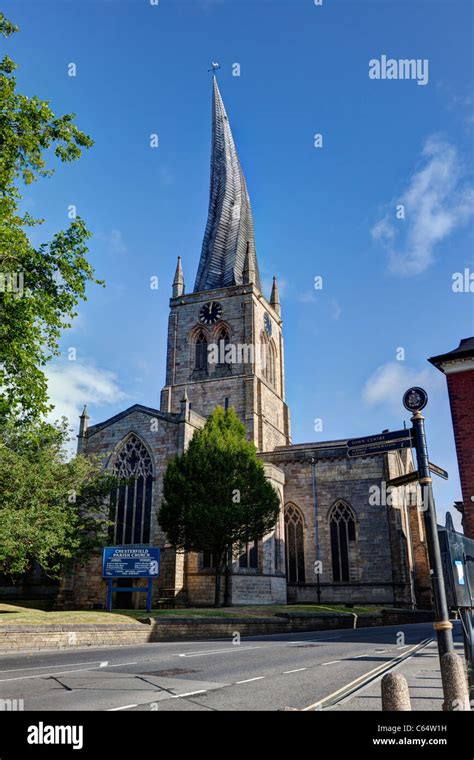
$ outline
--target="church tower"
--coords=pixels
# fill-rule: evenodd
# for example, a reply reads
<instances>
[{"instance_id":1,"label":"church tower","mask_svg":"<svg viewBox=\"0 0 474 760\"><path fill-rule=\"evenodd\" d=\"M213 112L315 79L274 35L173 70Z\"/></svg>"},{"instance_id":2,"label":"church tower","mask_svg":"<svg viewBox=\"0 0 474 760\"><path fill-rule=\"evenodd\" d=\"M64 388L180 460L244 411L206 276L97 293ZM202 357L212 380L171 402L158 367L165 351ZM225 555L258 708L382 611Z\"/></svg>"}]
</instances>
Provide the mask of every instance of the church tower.
<instances>
[{"instance_id":1,"label":"church tower","mask_svg":"<svg viewBox=\"0 0 474 760\"><path fill-rule=\"evenodd\" d=\"M244 176L236 150L229 121L215 75L213 81L211 175L209 210L200 259L193 293L186 294L180 257L173 283L168 332L166 383L161 394L161 412L180 413L180 399L186 389L191 409L208 417L216 406L234 407L259 451L267 451L291 443L289 412L285 403L283 338L280 301L275 277L270 302L263 296L256 252L252 211Z\"/></svg>"}]
</instances>

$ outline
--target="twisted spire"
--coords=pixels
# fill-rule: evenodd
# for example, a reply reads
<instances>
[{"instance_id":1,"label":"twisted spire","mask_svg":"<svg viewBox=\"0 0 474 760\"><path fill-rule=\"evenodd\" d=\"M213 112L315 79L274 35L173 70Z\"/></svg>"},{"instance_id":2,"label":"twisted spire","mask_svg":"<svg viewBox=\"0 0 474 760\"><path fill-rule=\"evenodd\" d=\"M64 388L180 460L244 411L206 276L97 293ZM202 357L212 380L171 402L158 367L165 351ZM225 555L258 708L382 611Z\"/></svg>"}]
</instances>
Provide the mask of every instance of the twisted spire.
<instances>
[{"instance_id":1,"label":"twisted spire","mask_svg":"<svg viewBox=\"0 0 474 760\"><path fill-rule=\"evenodd\" d=\"M261 290L255 246L252 211L245 180L237 154L228 118L215 75L213 81L213 106L210 196L208 217L194 290L194 293L243 283L243 273L247 251L255 272L255 285Z\"/></svg>"}]
</instances>

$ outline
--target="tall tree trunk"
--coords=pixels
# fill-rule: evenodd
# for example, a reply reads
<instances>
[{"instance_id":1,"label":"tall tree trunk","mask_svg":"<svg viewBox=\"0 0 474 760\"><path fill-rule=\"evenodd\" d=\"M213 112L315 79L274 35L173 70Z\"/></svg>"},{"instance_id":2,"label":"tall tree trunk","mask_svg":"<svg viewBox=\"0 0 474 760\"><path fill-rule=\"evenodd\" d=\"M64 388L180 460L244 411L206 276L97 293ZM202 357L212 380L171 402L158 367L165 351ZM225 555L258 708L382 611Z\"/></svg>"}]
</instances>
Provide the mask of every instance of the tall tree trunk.
<instances>
[{"instance_id":1,"label":"tall tree trunk","mask_svg":"<svg viewBox=\"0 0 474 760\"><path fill-rule=\"evenodd\" d=\"M230 549L228 548L225 555L225 576L224 599L224 606L229 606L230 602Z\"/></svg>"},{"instance_id":2,"label":"tall tree trunk","mask_svg":"<svg viewBox=\"0 0 474 760\"><path fill-rule=\"evenodd\" d=\"M215 579L215 600L214 607L218 608L220 605L221 578L222 566L223 566L222 559L218 559L220 560L216 562Z\"/></svg>"}]
</instances>

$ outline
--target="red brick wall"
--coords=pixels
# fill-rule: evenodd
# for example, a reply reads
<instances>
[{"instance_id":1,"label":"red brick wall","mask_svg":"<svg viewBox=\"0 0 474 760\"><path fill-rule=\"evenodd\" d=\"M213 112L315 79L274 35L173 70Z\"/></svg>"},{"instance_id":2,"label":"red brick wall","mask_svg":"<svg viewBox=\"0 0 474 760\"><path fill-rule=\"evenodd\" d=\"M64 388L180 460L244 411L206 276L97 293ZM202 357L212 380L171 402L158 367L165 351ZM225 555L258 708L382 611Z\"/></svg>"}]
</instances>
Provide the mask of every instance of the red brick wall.
<instances>
[{"instance_id":1,"label":"red brick wall","mask_svg":"<svg viewBox=\"0 0 474 760\"><path fill-rule=\"evenodd\" d=\"M474 370L448 374L447 379L451 408L459 469L464 507L464 531L467 536L474 539L474 503L471 499L474 495Z\"/></svg>"}]
</instances>

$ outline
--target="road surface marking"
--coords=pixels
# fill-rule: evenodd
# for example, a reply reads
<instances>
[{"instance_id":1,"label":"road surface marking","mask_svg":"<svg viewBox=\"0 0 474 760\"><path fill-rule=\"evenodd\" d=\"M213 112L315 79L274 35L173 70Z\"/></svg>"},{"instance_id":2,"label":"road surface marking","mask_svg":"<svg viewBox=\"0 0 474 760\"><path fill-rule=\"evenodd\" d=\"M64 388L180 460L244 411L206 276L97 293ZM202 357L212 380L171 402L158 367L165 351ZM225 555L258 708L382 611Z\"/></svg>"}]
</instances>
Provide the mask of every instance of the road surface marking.
<instances>
[{"instance_id":1,"label":"road surface marking","mask_svg":"<svg viewBox=\"0 0 474 760\"><path fill-rule=\"evenodd\" d=\"M239 684L247 683L251 682L264 679L265 677L261 676L263 677L256 677L236 682L234 683Z\"/></svg>"},{"instance_id":2,"label":"road surface marking","mask_svg":"<svg viewBox=\"0 0 474 760\"><path fill-rule=\"evenodd\" d=\"M288 674L303 671L307 669L308 668L304 667L302 668L296 669L288 671L284 671L283 674Z\"/></svg>"},{"instance_id":3,"label":"road surface marking","mask_svg":"<svg viewBox=\"0 0 474 760\"><path fill-rule=\"evenodd\" d=\"M47 672L30 676L26 676L4 679L0 679L0 683L3 682L8 682L20 680L28 680L38 678L44 678L51 675L52 676L74 673L78 672L91 671L95 669L98 669L102 666L99 664L94 667L86 668L78 668L71 670L63 671L59 671L55 673L51 673ZM128 662L124 663L119 663L112 665L107 666L109 667L117 667L129 665L134 665L139 663L136 662Z\"/></svg>"},{"instance_id":4,"label":"road surface marking","mask_svg":"<svg viewBox=\"0 0 474 760\"><path fill-rule=\"evenodd\" d=\"M207 690L199 690L191 692L175 695L173 695L169 698L181 698L191 696L198 694L206 693Z\"/></svg>"},{"instance_id":5,"label":"road surface marking","mask_svg":"<svg viewBox=\"0 0 474 760\"><path fill-rule=\"evenodd\" d=\"M191 653L187 653L173 654L173 656L185 657L204 656L213 654L217 654L230 652L241 651L239 652L263 648L259 646L249 647L241 647L240 645L236 645L231 648L227 649L209 650L205 650Z\"/></svg>"},{"instance_id":6,"label":"road surface marking","mask_svg":"<svg viewBox=\"0 0 474 760\"><path fill-rule=\"evenodd\" d=\"M372 682L376 680L378 674L380 675L393 669L393 667L409 658L414 651L424 648L433 639L426 639L412 646L407 652L399 655L391 660L385 662L360 676L331 694L302 709L302 711L318 710L322 710L322 704L334 699L339 695L344 695L345 692L350 691L353 686L355 691L357 683L363 685L368 678Z\"/></svg>"},{"instance_id":7,"label":"road surface marking","mask_svg":"<svg viewBox=\"0 0 474 760\"><path fill-rule=\"evenodd\" d=\"M61 667L68 667L69 664L59 664L57 665L52 665L36 666L20 668L16 668L5 670L0 671L0 673L11 672L21 672L36 669L54 668ZM101 661L90 661L86 662L71 663L70 666L79 665L93 665Z\"/></svg>"},{"instance_id":8,"label":"road surface marking","mask_svg":"<svg viewBox=\"0 0 474 760\"><path fill-rule=\"evenodd\" d=\"M136 704L132 704L124 706L114 708L110 708L106 711L118 711L136 707L139 706Z\"/></svg>"},{"instance_id":9,"label":"road surface marking","mask_svg":"<svg viewBox=\"0 0 474 760\"><path fill-rule=\"evenodd\" d=\"M103 667L107 667L108 665L108 661L104 661L100 662L100 664L101 669Z\"/></svg>"},{"instance_id":10,"label":"road surface marking","mask_svg":"<svg viewBox=\"0 0 474 760\"><path fill-rule=\"evenodd\" d=\"M331 661L322 663L322 665L325 665L334 664L342 661L340 660L334 660L336 661Z\"/></svg>"}]
</instances>

